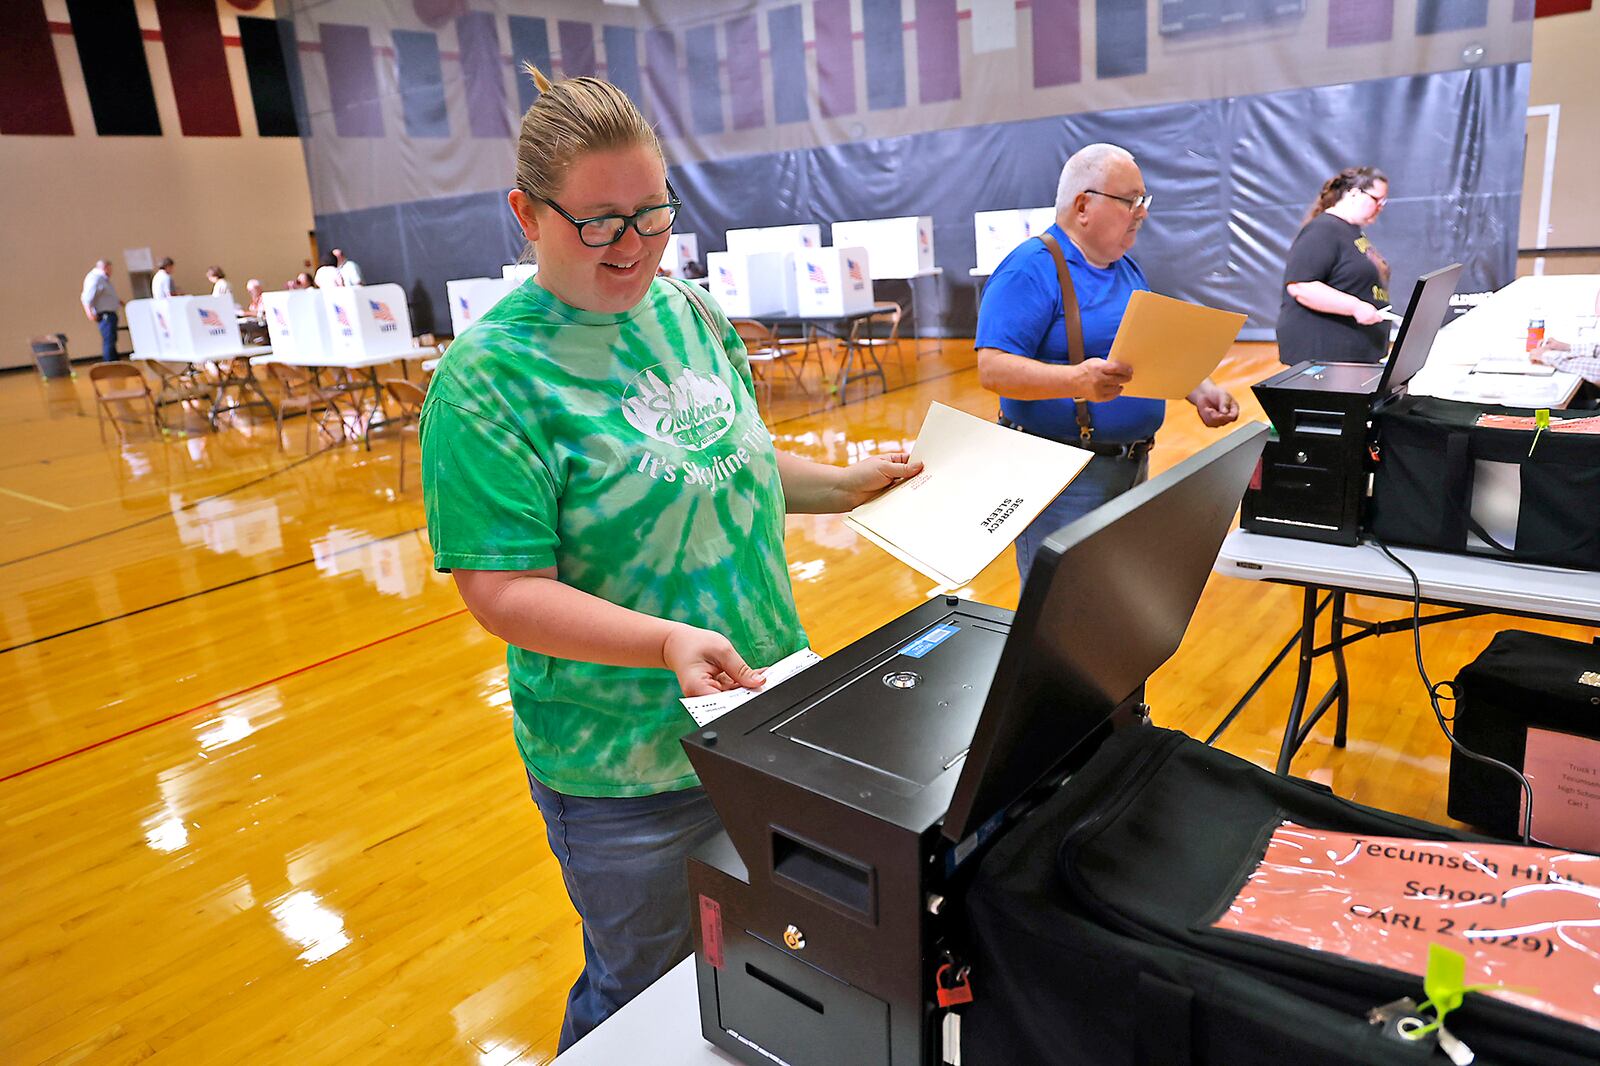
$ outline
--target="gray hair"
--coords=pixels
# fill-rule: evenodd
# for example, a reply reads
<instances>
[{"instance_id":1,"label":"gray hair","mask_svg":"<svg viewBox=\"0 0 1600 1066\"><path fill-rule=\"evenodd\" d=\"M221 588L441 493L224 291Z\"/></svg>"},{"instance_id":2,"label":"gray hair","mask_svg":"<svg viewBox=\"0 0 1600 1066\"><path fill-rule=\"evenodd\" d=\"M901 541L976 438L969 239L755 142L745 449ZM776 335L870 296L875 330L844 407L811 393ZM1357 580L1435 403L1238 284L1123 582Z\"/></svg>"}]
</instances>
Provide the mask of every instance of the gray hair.
<instances>
[{"instance_id":1,"label":"gray hair","mask_svg":"<svg viewBox=\"0 0 1600 1066\"><path fill-rule=\"evenodd\" d=\"M1072 155L1063 167L1059 181L1055 207L1058 217L1064 210L1069 210L1079 195L1104 183L1112 164L1118 161L1134 162L1134 156L1125 149L1113 144L1101 142L1088 145Z\"/></svg>"}]
</instances>

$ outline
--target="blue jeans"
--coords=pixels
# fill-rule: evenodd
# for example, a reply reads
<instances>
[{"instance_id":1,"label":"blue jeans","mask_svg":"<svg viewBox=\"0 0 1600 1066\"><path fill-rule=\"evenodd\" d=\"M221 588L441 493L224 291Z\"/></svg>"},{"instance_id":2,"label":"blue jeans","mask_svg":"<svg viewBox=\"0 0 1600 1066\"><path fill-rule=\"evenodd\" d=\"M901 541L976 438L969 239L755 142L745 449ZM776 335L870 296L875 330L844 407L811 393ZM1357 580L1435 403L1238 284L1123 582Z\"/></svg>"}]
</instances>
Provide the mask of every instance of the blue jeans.
<instances>
[{"instance_id":1,"label":"blue jeans","mask_svg":"<svg viewBox=\"0 0 1600 1066\"><path fill-rule=\"evenodd\" d=\"M1016 559L1020 578L1025 583L1034 558L1043 542L1053 533L1145 480L1148 475L1148 456L1136 459L1096 455L1067 487L1024 531L1015 543Z\"/></svg>"},{"instance_id":2,"label":"blue jeans","mask_svg":"<svg viewBox=\"0 0 1600 1066\"><path fill-rule=\"evenodd\" d=\"M102 340L102 360L106 362L114 361L117 357L116 344L116 337L118 325L118 314L114 311L103 311L97 313L97 324Z\"/></svg>"},{"instance_id":3,"label":"blue jeans","mask_svg":"<svg viewBox=\"0 0 1600 1066\"><path fill-rule=\"evenodd\" d=\"M557 1050L564 1051L692 952L691 912L686 875L686 860L696 848L723 830L703 788L642 797L595 798L564 795L529 777L530 791L544 818L549 845L561 868L568 894L582 921L585 966L569 993Z\"/></svg>"}]
</instances>

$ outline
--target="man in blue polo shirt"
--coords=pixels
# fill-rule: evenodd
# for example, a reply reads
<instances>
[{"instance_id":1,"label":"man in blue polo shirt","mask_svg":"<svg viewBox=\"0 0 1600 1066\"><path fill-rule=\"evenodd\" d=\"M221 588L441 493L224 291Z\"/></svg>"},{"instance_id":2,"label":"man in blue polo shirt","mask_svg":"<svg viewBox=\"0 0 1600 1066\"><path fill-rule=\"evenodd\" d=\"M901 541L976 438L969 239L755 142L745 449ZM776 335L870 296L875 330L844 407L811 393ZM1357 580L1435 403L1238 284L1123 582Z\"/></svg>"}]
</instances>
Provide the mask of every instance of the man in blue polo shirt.
<instances>
[{"instance_id":1,"label":"man in blue polo shirt","mask_svg":"<svg viewBox=\"0 0 1600 1066\"><path fill-rule=\"evenodd\" d=\"M1165 416L1165 401L1120 396L1132 369L1107 357L1133 291L1150 289L1141 268L1127 255L1147 215L1151 197L1131 153L1113 144L1093 144L1074 154L1064 166L1058 188L1055 223L1048 231L1063 250L1079 308L1085 359L1071 366L1061 288L1053 255L1041 240L1026 240L999 264L984 291L975 339L980 385L1001 396L1001 424L1093 451L1095 457L1066 490L1018 537L1016 552L1019 574L1025 579L1039 545L1054 531L1144 480L1148 472L1148 451ZM1206 426L1223 426L1237 419L1240 409L1231 395L1208 379L1187 396ZM1085 401L1089 435L1080 426L1078 400Z\"/></svg>"}]
</instances>

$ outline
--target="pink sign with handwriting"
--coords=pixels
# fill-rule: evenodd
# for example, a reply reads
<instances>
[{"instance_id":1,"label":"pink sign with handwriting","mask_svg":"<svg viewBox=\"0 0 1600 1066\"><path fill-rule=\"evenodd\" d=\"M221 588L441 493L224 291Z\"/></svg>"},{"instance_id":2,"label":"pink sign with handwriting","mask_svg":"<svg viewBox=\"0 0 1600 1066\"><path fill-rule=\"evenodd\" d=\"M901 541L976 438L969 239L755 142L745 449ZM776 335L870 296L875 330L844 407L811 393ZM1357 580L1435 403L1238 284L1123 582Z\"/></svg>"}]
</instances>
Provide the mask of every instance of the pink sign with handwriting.
<instances>
[{"instance_id":1,"label":"pink sign with handwriting","mask_svg":"<svg viewBox=\"0 0 1600 1066\"><path fill-rule=\"evenodd\" d=\"M1315 830L1285 822L1274 832L1264 856L1214 927L1254 935L1420 976L1425 972L1430 941L1465 954L1467 984L1499 986L1484 994L1600 1030L1600 856L1542 848L1370 836Z\"/></svg>"},{"instance_id":2,"label":"pink sign with handwriting","mask_svg":"<svg viewBox=\"0 0 1600 1066\"><path fill-rule=\"evenodd\" d=\"M1530 728L1527 732L1523 769L1534 795L1533 816L1530 833L1535 839L1563 847L1600 852L1600 740L1549 730Z\"/></svg>"}]
</instances>

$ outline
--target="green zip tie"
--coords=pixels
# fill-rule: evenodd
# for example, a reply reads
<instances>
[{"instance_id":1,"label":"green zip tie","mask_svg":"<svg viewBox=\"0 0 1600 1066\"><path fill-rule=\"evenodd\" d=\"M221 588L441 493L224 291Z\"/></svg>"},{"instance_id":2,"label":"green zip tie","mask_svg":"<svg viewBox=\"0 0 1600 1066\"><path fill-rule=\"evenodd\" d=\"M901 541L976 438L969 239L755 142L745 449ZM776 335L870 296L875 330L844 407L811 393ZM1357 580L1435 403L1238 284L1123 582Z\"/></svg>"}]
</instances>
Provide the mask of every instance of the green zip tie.
<instances>
[{"instance_id":1,"label":"green zip tie","mask_svg":"<svg viewBox=\"0 0 1600 1066\"><path fill-rule=\"evenodd\" d=\"M1531 457L1542 432L1550 427L1550 409L1537 409L1535 415L1536 433L1530 446L1529 457Z\"/></svg>"}]
</instances>

